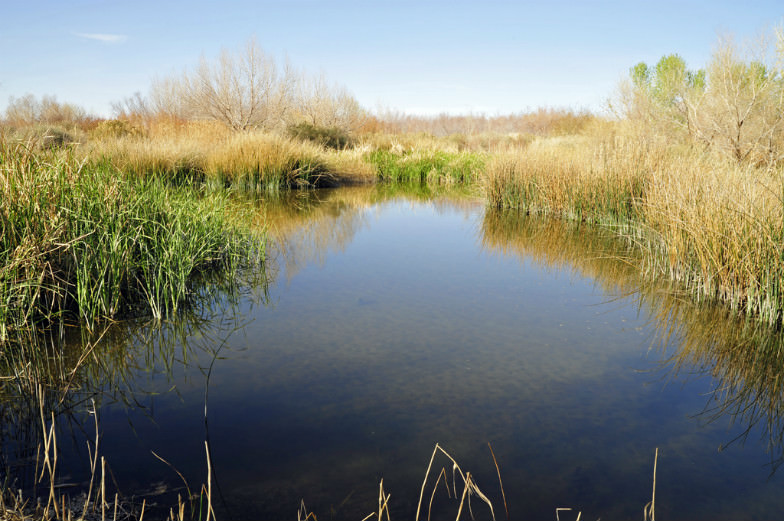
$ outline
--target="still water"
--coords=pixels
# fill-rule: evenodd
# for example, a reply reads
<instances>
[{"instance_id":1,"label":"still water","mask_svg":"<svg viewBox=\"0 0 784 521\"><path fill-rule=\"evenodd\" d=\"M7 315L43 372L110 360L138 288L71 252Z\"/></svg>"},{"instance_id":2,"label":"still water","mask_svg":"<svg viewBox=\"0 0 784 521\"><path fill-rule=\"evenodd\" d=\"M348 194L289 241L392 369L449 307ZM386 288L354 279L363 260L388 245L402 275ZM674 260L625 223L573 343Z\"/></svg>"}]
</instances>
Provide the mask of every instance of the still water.
<instances>
[{"instance_id":1,"label":"still water","mask_svg":"<svg viewBox=\"0 0 784 521\"><path fill-rule=\"evenodd\" d=\"M265 280L253 273L233 287L205 287L205 306L169 324L120 324L95 343L99 361L83 367L78 400L59 418L62 482L79 484L88 479L86 440L93 437L86 396L96 399L101 435L99 453L106 458L120 491L168 508L177 492L185 494L179 471L195 491L206 479L205 440L209 444L217 519L295 519L301 499L320 519L362 519L377 507L379 482L382 478L393 519L414 519L425 473L436 442L446 449L492 501L498 519L507 518L498 477L500 471L510 519L555 519L556 508L569 507L561 519L640 519L652 493L654 453L659 450L656 478L656 516L662 519L771 519L784 516L784 477L774 471L780 451L781 351L776 335L735 321L718 310L697 308L662 286L639 285L633 249L605 230L493 211L469 195L394 193L379 186L296 194L286 200L261 202L272 238ZM440 484L432 519L455 518L457 507ZM436 458L425 503L442 466L451 474L451 462ZM475 497L472 503L477 519L490 517Z\"/></svg>"}]
</instances>

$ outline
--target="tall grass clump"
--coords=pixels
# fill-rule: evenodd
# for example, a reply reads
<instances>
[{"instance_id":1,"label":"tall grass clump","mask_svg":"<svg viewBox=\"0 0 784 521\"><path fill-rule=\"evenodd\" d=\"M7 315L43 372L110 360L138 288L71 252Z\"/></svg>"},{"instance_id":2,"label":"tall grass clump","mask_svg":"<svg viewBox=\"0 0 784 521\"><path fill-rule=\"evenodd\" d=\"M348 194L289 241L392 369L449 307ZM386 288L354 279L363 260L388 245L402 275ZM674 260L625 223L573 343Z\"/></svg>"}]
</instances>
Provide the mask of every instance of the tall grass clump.
<instances>
[{"instance_id":1,"label":"tall grass clump","mask_svg":"<svg viewBox=\"0 0 784 521\"><path fill-rule=\"evenodd\" d=\"M150 137L142 135L127 135L98 137L86 147L86 152L93 163L108 163L114 168L126 174L132 174L138 177L152 176L167 180L171 184L194 184L203 180L205 147L201 140L175 134L167 137Z\"/></svg>"},{"instance_id":2,"label":"tall grass clump","mask_svg":"<svg viewBox=\"0 0 784 521\"><path fill-rule=\"evenodd\" d=\"M314 144L292 140L270 133L253 132L255 133L236 133L208 151L206 155L204 167L205 175L208 182L249 191L269 191L288 187L295 188L328 184L330 180L330 173L324 160L321 148Z\"/></svg>"},{"instance_id":3,"label":"tall grass clump","mask_svg":"<svg viewBox=\"0 0 784 521\"><path fill-rule=\"evenodd\" d=\"M729 161L720 161L702 157L673 163L652 173L646 198L643 224L649 232L645 247L650 251L648 272L656 276L665 276L683 283L701 299L716 299L727 302L732 309L757 315L770 324L781 323L784 300L784 170L758 168Z\"/></svg>"},{"instance_id":4,"label":"tall grass clump","mask_svg":"<svg viewBox=\"0 0 784 521\"><path fill-rule=\"evenodd\" d=\"M485 158L483 154L467 152L453 152L435 149L416 149L409 151L387 150L379 149L369 153L367 160L376 166L378 178L383 181L410 183L431 183L444 184L471 183L477 181L484 167Z\"/></svg>"},{"instance_id":5,"label":"tall grass clump","mask_svg":"<svg viewBox=\"0 0 784 521\"><path fill-rule=\"evenodd\" d=\"M173 187L160 176L121 175L111 164L80 161L72 154L35 152L30 145L0 140L0 337L4 341L10 328L23 328L68 317L82 320L89 326L99 319L145 314L161 317L187 303L194 275L212 270L234 270L244 262L258 260L263 252L262 238L232 221L229 216L227 195L217 194L202 195L191 187Z\"/></svg>"},{"instance_id":6,"label":"tall grass clump","mask_svg":"<svg viewBox=\"0 0 784 521\"><path fill-rule=\"evenodd\" d=\"M555 140L533 145L521 153L497 155L489 162L485 179L485 188L490 205L609 225L623 230L645 254L641 270L652 278L665 278L679 283L699 300L724 302L737 311L754 315L771 324L781 323L784 304L782 289L784 258L784 171L779 167L760 167L699 150L672 147L654 139L642 143L620 136L610 141L585 139L569 144Z\"/></svg>"},{"instance_id":7,"label":"tall grass clump","mask_svg":"<svg viewBox=\"0 0 784 521\"><path fill-rule=\"evenodd\" d=\"M485 173L484 184L489 204L502 208L513 208L530 213L545 213L566 218L595 222L623 223L639 218L648 172L658 159L658 153L653 154L639 145L619 139L595 142L584 138L572 137L568 139L555 138L536 142L521 152L494 155L489 161Z\"/></svg>"}]
</instances>

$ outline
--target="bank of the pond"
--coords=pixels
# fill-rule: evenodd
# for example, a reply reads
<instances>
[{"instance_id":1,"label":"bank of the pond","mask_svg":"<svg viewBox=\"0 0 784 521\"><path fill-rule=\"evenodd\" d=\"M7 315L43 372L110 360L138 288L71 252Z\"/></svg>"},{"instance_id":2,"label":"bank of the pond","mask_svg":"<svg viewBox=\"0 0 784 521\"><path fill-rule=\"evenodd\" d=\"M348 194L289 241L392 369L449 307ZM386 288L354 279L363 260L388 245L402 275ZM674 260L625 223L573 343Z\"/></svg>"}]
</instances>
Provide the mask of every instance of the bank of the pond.
<instances>
[{"instance_id":1,"label":"bank of the pond","mask_svg":"<svg viewBox=\"0 0 784 521\"><path fill-rule=\"evenodd\" d=\"M610 139L576 137L535 142L526 151L496 155L489 161L484 180L489 205L596 223L617 228L638 246L644 255L639 270L652 279L665 278L676 282L699 301L722 302L734 310L758 318L771 325L781 325L784 308L784 170L780 167L742 164L692 149L678 150L663 142L644 141L614 136Z\"/></svg>"},{"instance_id":2,"label":"bank of the pond","mask_svg":"<svg viewBox=\"0 0 784 521\"><path fill-rule=\"evenodd\" d=\"M94 160L109 162L121 171L144 176L152 174L175 180L192 180L214 187L229 188L245 192L271 192L293 188L312 188L380 181L391 182L451 184L479 182L486 159L486 152L462 151L446 142L416 139L404 145L394 138L359 143L352 148L332 149L317 144L259 131L232 133L218 127L207 127L201 131L168 131L159 136L127 136L99 139L85 146L88 156Z\"/></svg>"},{"instance_id":3,"label":"bank of the pond","mask_svg":"<svg viewBox=\"0 0 784 521\"><path fill-rule=\"evenodd\" d=\"M580 134L510 142L500 137L469 149L454 140L421 134L384 135L370 134L355 139L351 147L337 150L306 141L260 132L234 133L216 126L191 124L162 130L148 136L124 136L97 140L86 147L90 157L108 161L120 170L143 176L154 173L166 178L198 180L206 185L252 192L373 182L480 185L490 205L623 228L646 255L638 269L651 278L667 278L680 284L698 300L723 302L730 308L773 324L781 324L784 307L784 256L781 167L745 164L695 148L679 147L656 137L634 135L613 126L598 127Z\"/></svg>"},{"instance_id":4,"label":"bank of the pond","mask_svg":"<svg viewBox=\"0 0 784 521\"><path fill-rule=\"evenodd\" d=\"M220 192L205 193L194 186L174 186L164 176L155 174L140 176L121 172L110 163L81 159L69 151L37 150L31 144L0 140L0 232L0 341L7 339L11 330L50 324L61 319L74 319L91 326L97 321L140 315L164 316L187 304L195 276L222 270L230 277L245 263L261 261L264 249L264 235L236 214L241 210L231 205L228 195Z\"/></svg>"},{"instance_id":5,"label":"bank of the pond","mask_svg":"<svg viewBox=\"0 0 784 521\"><path fill-rule=\"evenodd\" d=\"M485 159L484 154L399 145L394 141L339 151L265 132L231 133L217 126L175 128L160 136L121 135L98 138L66 150L42 145L40 141L0 139L0 172L2 176L2 236L0 246L0 339L6 339L10 330L44 324L70 316L91 325L100 318L117 318L146 314L160 317L176 310L187 298L192 277L206 270L231 272L244 262L257 262L263 255L263 234L246 223L259 215L236 218L243 210L229 201L231 193L268 193L286 190L382 181L446 185L478 183Z\"/></svg>"},{"instance_id":6,"label":"bank of the pond","mask_svg":"<svg viewBox=\"0 0 784 521\"><path fill-rule=\"evenodd\" d=\"M147 135L119 135L98 137L75 149L86 158L84 164L62 154L13 151L5 144L5 163L46 170L47 176L64 168L79 174L69 176L83 180L111 170L127 189L120 197L129 202L128 193L165 194L181 208L202 216L226 214L225 190L254 193L374 182L479 186L485 193L489 205L622 228L644 253L639 270L651 278L665 278L678 282L698 300L725 302L728 307L771 324L781 324L784 307L784 255L781 168L740 164L693 149L679 149L663 141L639 139L604 128L581 135L561 136L512 143L499 139L474 149L465 149L453 140L423 135L368 135L355 140L350 148L332 149L315 143L259 131L236 132L214 125L192 123L161 128ZM8 288L12 279L17 281L0 317L5 324L36 314L45 316L62 308L57 298L37 289L50 287L52 277L36 267L22 277L15 275L25 258L47 266L48 257L76 259L74 237L45 238L54 231L20 224L26 211L7 209L16 212L16 239L4 239L5 262L3 284ZM125 293L141 293L147 303L154 291L127 288L127 281L153 280L162 275L139 277L116 273L116 268L86 267L100 261L98 250L90 246L77 262L69 264L73 276L77 267L113 280L95 284L99 291L73 290L92 300L79 315L116 314L116 299L126 300L116 280L125 280ZM229 229L225 220L214 227L205 216L198 232L185 234L193 241L175 247L195 248L204 243L207 258L221 257L214 251L229 248L216 229ZM95 192L61 204L64 209L82 203L76 213L121 216L123 203L113 203L117 211L89 209L84 202L97 197L105 206L111 199L97 194L104 180L85 181ZM135 221L155 222L154 197L143 204L127 204L145 213ZM160 273L186 272L189 267L167 266ZM178 257L141 245L140 250L163 256ZM59 188L54 191L65 201L73 195ZM61 223L47 218L47 226L60 231ZM138 233L127 231L142 241L154 233ZM90 226L70 227L72 233L84 233ZM25 303L25 298L39 301L36 311ZM3 166L11 178L19 167ZM50 242L41 252L29 245ZM181 297L163 296L164 301L175 302ZM98 239L92 233L85 240Z\"/></svg>"}]
</instances>

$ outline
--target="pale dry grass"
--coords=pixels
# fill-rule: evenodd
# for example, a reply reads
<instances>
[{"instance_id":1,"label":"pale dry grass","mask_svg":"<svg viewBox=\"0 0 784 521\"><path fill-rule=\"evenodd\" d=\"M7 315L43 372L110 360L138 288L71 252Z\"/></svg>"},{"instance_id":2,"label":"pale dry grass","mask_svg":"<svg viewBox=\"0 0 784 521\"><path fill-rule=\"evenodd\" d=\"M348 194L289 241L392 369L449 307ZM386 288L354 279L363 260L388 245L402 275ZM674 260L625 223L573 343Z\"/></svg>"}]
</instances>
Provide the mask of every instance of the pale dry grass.
<instances>
[{"instance_id":1,"label":"pale dry grass","mask_svg":"<svg viewBox=\"0 0 784 521\"><path fill-rule=\"evenodd\" d=\"M217 178L225 180L227 184L255 185L282 184L295 185L303 183L318 184L320 179L329 175L323 160L321 148L313 144L296 141L274 134L259 132L244 132L234 134L222 141L215 144L207 150L204 165L204 172L208 178Z\"/></svg>"},{"instance_id":2,"label":"pale dry grass","mask_svg":"<svg viewBox=\"0 0 784 521\"><path fill-rule=\"evenodd\" d=\"M154 139L140 136L123 136L125 137L103 139L92 142L86 148L88 156L97 161L107 161L119 171L139 175L163 174L174 175L179 175L184 172L195 172L202 168L205 159L204 148L197 139L183 139L172 137Z\"/></svg>"},{"instance_id":3,"label":"pale dry grass","mask_svg":"<svg viewBox=\"0 0 784 521\"><path fill-rule=\"evenodd\" d=\"M746 312L759 314L770 323L780 320L782 301L781 295L782 271L781 262L784 258L782 192L782 170L762 169L706 157L687 157L650 172L644 207L644 225L655 236L648 247L653 251L651 269L653 274L662 274L685 283L702 297L717 297Z\"/></svg>"},{"instance_id":4,"label":"pale dry grass","mask_svg":"<svg viewBox=\"0 0 784 521\"><path fill-rule=\"evenodd\" d=\"M565 136L535 140L523 151L494 154L489 160L485 171L484 184L490 205L518 208L533 213L546 213L562 217L592 221L621 221L635 218L638 210L637 206L643 190L644 174L660 160L657 153L651 153L629 141L616 137L611 140L577 136Z\"/></svg>"},{"instance_id":5,"label":"pale dry grass","mask_svg":"<svg viewBox=\"0 0 784 521\"><path fill-rule=\"evenodd\" d=\"M338 184L353 183L366 183L375 181L377 175L376 168L365 159L369 147L365 146L357 148L342 150L328 150L324 151L324 160L328 169L332 174Z\"/></svg>"},{"instance_id":6,"label":"pale dry grass","mask_svg":"<svg viewBox=\"0 0 784 521\"><path fill-rule=\"evenodd\" d=\"M784 171L780 168L764 168L729 161L719 155L688 148L670 146L661 140L626 137L622 133L614 136L571 136L537 140L521 153L495 154L488 163L484 180L487 197L492 205L617 226L634 235L647 256L643 271L652 277L664 277L683 283L699 298L725 300L732 308L757 315L769 323L780 323L784 306L782 291L784 249L781 239L784 235Z\"/></svg>"},{"instance_id":7,"label":"pale dry grass","mask_svg":"<svg viewBox=\"0 0 784 521\"><path fill-rule=\"evenodd\" d=\"M145 135L106 136L94 140L85 147L88 157L95 161L107 161L120 171L141 175L164 174L175 179L190 179L243 189L255 190L286 186L292 187L329 185L338 182L366 182L375 178L375 167L364 159L368 147L337 151L325 149L313 143L300 141L269 132L256 131L234 132L217 123L201 121L190 122L168 119L159 119L149 124Z\"/></svg>"}]
</instances>

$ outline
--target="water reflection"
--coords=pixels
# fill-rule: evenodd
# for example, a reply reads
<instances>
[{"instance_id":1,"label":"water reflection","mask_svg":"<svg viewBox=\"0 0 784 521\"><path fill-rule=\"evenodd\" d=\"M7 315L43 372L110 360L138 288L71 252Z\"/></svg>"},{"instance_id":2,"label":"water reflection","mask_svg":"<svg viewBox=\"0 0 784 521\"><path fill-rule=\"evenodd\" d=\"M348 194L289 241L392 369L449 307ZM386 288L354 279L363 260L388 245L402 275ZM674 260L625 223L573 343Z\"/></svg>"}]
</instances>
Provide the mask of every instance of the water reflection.
<instances>
[{"instance_id":1,"label":"water reflection","mask_svg":"<svg viewBox=\"0 0 784 521\"><path fill-rule=\"evenodd\" d=\"M87 487L89 454L94 449L94 415L113 407L128 412L131 431L134 427L131 416L153 417L158 397L196 391L204 394L204 385L211 365L222 353L229 338L246 325L248 317L240 312L240 303L245 307L266 303L269 281L262 265L242 269L235 280L226 280L216 276L194 282L189 301L177 315L166 320L138 319L108 324L94 332L64 324L59 329L35 331L18 331L0 349L0 483L36 497L39 487L49 488L35 473L40 470L45 435L54 421L57 442L62 450L60 468L67 469L58 478L76 490Z\"/></svg>"},{"instance_id":2,"label":"water reflection","mask_svg":"<svg viewBox=\"0 0 784 521\"><path fill-rule=\"evenodd\" d=\"M721 310L695 305L668 286L640 283L634 245L602 229L484 209L474 194L434 192L418 187L400 190L383 185L287 194L275 200L253 201L270 232L272 257L263 276L249 272L244 280L201 286L202 303L168 323L119 323L96 337L72 330L64 342L56 335L44 341L38 365L20 357L3 359L0 405L3 469L23 482L30 482L29 465L40 437L39 384L45 391L45 410L61 414L61 428L78 448L63 460L76 467L86 463L84 440L92 437L86 400L95 398L103 421L107 456L128 493L140 493L167 474L169 487L179 478L148 455L154 449L197 484L204 479L203 441L213 443L215 478L226 493L219 506L222 518L289 516L302 497L322 518L333 505L337 516L361 519L368 511L356 501L375 495L381 474L393 495L393 517L410 518L429 452L435 442L444 442L466 467L488 458L486 441L492 441L520 516L551 517L554 506L589 504L602 517L624 517L648 502L650 462L654 446L670 443L662 473L664 496L674 505L670 517L689 518L688 464L673 461L702 444L730 442L736 435L763 435L774 463L782 457L781 334L736 319ZM725 438L669 429L682 410L720 423L730 419L743 426ZM541 281L549 271L557 278L571 272L574 285ZM704 412L692 397L697 389L711 391ZM715 462L696 477L709 484L719 464ZM482 483L495 483L495 468L477 473ZM635 341L650 348L644 365ZM687 387L686 382L707 380L711 388ZM634 369L650 370L638 379ZM635 309L645 317L634 322Z\"/></svg>"},{"instance_id":3,"label":"water reflection","mask_svg":"<svg viewBox=\"0 0 784 521\"><path fill-rule=\"evenodd\" d=\"M697 305L671 285L643 282L638 275L642 262L632 240L621 239L611 231L574 223L523 216L516 213L489 209L483 217L480 241L485 249L518 255L521 261L530 259L548 268L567 269L596 282L608 295L618 295L634 301L640 310L646 310L654 332L650 344L661 356L661 372L673 379L694 379L709 375L712 379L712 388L707 397L705 409L693 413L708 421L715 421L725 416L743 427L741 433L726 444L745 439L757 428L767 444L773 471L784 461L784 427L782 411L784 400L784 335L781 331L750 319L743 319L721 306Z\"/></svg>"},{"instance_id":4,"label":"water reflection","mask_svg":"<svg viewBox=\"0 0 784 521\"><path fill-rule=\"evenodd\" d=\"M323 265L324 259L331 253L344 251L359 231L368 227L373 217L372 210L376 205L393 200L407 200L417 203L428 202L438 211L453 211L459 207L466 212L477 209L477 192L468 188L451 189L416 184L410 185L391 185L381 184L312 191L284 192L258 202L272 240L270 270L283 270L288 281L306 266L314 264Z\"/></svg>"}]
</instances>

